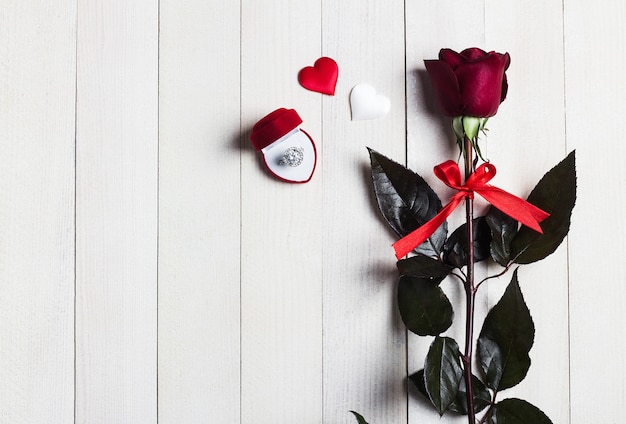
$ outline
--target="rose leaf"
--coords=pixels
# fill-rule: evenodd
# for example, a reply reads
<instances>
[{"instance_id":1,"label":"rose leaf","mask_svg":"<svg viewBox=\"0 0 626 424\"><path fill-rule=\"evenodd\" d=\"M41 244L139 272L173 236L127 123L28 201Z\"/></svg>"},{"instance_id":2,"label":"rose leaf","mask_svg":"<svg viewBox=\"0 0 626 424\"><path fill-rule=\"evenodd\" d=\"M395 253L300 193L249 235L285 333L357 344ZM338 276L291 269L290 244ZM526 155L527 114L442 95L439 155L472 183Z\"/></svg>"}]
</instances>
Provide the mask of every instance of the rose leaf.
<instances>
[{"instance_id":1,"label":"rose leaf","mask_svg":"<svg viewBox=\"0 0 626 424\"><path fill-rule=\"evenodd\" d=\"M378 206L384 218L390 226L400 237L404 237L434 217L442 207L441 200L421 176L369 148L373 184ZM428 256L438 256L447 234L447 222L443 223L427 240L414 250Z\"/></svg>"},{"instance_id":2,"label":"rose leaf","mask_svg":"<svg viewBox=\"0 0 626 424\"><path fill-rule=\"evenodd\" d=\"M441 282L453 269L452 267L439 260L423 255L417 255L398 261L397 264L398 269L401 275L430 279L437 283Z\"/></svg>"},{"instance_id":3,"label":"rose leaf","mask_svg":"<svg viewBox=\"0 0 626 424\"><path fill-rule=\"evenodd\" d=\"M368 424L365 420L363 416L358 413L354 411L350 411L356 418L358 424Z\"/></svg>"},{"instance_id":4,"label":"rose leaf","mask_svg":"<svg viewBox=\"0 0 626 424\"><path fill-rule=\"evenodd\" d=\"M479 412L481 411L491 404L491 395L488 389L480 379L474 375L472 375L472 380L474 392L474 402L475 412ZM466 387L464 379L461 379L457 395L453 403L450 405L449 410L465 415L468 414L467 408Z\"/></svg>"},{"instance_id":5,"label":"rose leaf","mask_svg":"<svg viewBox=\"0 0 626 424\"><path fill-rule=\"evenodd\" d=\"M414 333L421 336L432 335L438 335L446 330L451 326L453 318L453 309L449 300L438 284L434 282L430 279L407 276L401 276L398 285L398 306L402 320L408 329Z\"/></svg>"},{"instance_id":6,"label":"rose leaf","mask_svg":"<svg viewBox=\"0 0 626 424\"><path fill-rule=\"evenodd\" d=\"M565 159L545 174L529 195L528 202L549 213L549 217L540 223L543 235L523 225L511 243L511 256L516 264L528 264L542 259L553 253L561 243L569 230L572 211L574 207L576 198L576 184L575 151L572 151Z\"/></svg>"},{"instance_id":7,"label":"rose leaf","mask_svg":"<svg viewBox=\"0 0 626 424\"><path fill-rule=\"evenodd\" d=\"M429 399L428 393L426 387L424 379L424 369L422 369L413 374L408 377L411 382L416 386L419 392L427 398Z\"/></svg>"},{"instance_id":8,"label":"rose leaf","mask_svg":"<svg viewBox=\"0 0 626 424\"><path fill-rule=\"evenodd\" d=\"M437 337L433 340L426 357L424 369L424 381L427 392L431 400L441 417L456 398L460 382L463 372L460 363L460 353L458 345L453 339L446 337Z\"/></svg>"},{"instance_id":9,"label":"rose leaf","mask_svg":"<svg viewBox=\"0 0 626 424\"><path fill-rule=\"evenodd\" d=\"M491 402L491 397L490 393L482 381L474 375L472 375L473 386L474 390L474 399L475 411L479 412L485 409ZM450 405L448 410L464 415L467 415L467 411L466 388L464 379L461 377L458 390L455 400ZM422 395L429 399L424 378L424 371L423 369L409 376L409 380L414 384Z\"/></svg>"},{"instance_id":10,"label":"rose leaf","mask_svg":"<svg viewBox=\"0 0 626 424\"><path fill-rule=\"evenodd\" d=\"M446 241L443 248L443 257L445 262L456 268L461 268L466 265L468 252L467 239L467 224L465 223L458 227L450 236ZM474 247L474 260L477 262L487 259L489 256L489 249L491 238L491 232L484 216L473 219Z\"/></svg>"},{"instance_id":11,"label":"rose leaf","mask_svg":"<svg viewBox=\"0 0 626 424\"><path fill-rule=\"evenodd\" d=\"M529 353L534 341L534 324L521 292L517 276L517 270L515 270L511 281L502 297L494 307L488 313L479 336L477 346L478 357L486 377L486 384L493 390L503 390L515 386L525 378L531 363Z\"/></svg>"},{"instance_id":12,"label":"rose leaf","mask_svg":"<svg viewBox=\"0 0 626 424\"><path fill-rule=\"evenodd\" d=\"M537 407L524 400L515 398L508 398L496 404L492 412L492 424L552 424L552 421Z\"/></svg>"},{"instance_id":13,"label":"rose leaf","mask_svg":"<svg viewBox=\"0 0 626 424\"><path fill-rule=\"evenodd\" d=\"M511 258L511 243L518 230L518 222L494 207L491 207L485 217L488 225L491 231L491 242L489 247L491 256L494 261L503 266L507 266Z\"/></svg>"}]
</instances>

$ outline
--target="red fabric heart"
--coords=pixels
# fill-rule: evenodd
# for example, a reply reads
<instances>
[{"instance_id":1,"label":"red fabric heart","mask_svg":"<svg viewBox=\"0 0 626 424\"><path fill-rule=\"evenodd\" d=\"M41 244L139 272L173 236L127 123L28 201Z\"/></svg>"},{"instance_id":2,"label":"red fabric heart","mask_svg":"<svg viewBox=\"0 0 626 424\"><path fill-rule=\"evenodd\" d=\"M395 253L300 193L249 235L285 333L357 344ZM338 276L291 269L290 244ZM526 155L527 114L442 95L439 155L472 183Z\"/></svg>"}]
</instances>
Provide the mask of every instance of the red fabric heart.
<instances>
[{"instance_id":1,"label":"red fabric heart","mask_svg":"<svg viewBox=\"0 0 626 424\"><path fill-rule=\"evenodd\" d=\"M320 57L314 64L314 66L308 66L299 71L298 78L299 83L305 88L311 91L318 92L323 94L334 95L336 85L338 77L339 71L337 63L332 59L328 57Z\"/></svg>"}]
</instances>

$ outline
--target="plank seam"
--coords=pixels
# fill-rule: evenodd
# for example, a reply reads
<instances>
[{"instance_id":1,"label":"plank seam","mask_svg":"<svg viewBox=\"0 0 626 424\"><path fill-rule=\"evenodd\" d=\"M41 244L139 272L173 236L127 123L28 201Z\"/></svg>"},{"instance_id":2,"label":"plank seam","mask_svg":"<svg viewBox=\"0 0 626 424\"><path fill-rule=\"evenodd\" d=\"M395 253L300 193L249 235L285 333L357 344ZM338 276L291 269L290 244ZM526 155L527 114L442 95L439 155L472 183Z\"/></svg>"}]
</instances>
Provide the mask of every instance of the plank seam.
<instances>
[{"instance_id":1,"label":"plank seam","mask_svg":"<svg viewBox=\"0 0 626 424\"><path fill-rule=\"evenodd\" d=\"M572 373L571 366L572 360L571 353L572 349L571 326L571 313L570 268L570 245L568 236L565 243L566 255L566 264L567 268L566 273L568 293L567 298L567 315L568 319L567 328L568 364L568 423L571 423L572 417ZM565 0L561 0L562 26L562 52L563 74L563 123L565 153L566 155L568 150L567 117L567 80L566 43L565 34L566 30L565 7Z\"/></svg>"},{"instance_id":2,"label":"plank seam","mask_svg":"<svg viewBox=\"0 0 626 424\"><path fill-rule=\"evenodd\" d=\"M74 38L74 69L75 73L74 78L74 170L74 191L73 195L74 199L73 224L74 235L73 268L73 360L73 422L76 424L77 396L77 345L76 328L77 316L76 312L77 300L77 209L77 189L78 185L77 181L78 173L77 169L78 161L78 143L77 139L78 133L78 42L78 14L79 0L75 0L75 7Z\"/></svg>"}]
</instances>

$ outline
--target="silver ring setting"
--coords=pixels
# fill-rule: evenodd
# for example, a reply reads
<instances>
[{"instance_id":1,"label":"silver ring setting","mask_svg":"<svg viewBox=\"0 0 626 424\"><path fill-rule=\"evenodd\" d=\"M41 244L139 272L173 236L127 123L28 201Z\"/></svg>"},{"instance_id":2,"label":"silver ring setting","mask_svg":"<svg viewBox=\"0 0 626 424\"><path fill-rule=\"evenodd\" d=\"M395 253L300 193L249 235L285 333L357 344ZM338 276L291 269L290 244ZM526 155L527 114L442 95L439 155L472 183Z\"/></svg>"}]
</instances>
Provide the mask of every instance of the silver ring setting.
<instances>
[{"instance_id":1,"label":"silver ring setting","mask_svg":"<svg viewBox=\"0 0 626 424\"><path fill-rule=\"evenodd\" d=\"M279 161L279 165L287 165L291 167L296 167L302 164L304 157L304 151L302 147L290 147L284 151Z\"/></svg>"}]
</instances>

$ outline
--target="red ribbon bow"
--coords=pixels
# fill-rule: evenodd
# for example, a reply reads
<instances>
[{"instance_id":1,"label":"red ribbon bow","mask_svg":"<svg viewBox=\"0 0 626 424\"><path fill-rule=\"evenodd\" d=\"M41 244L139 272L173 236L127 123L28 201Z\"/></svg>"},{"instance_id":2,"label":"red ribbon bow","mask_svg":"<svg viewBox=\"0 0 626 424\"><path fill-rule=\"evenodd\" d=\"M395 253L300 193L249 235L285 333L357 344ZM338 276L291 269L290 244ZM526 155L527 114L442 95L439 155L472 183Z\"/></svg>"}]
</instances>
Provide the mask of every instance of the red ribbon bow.
<instances>
[{"instance_id":1,"label":"red ribbon bow","mask_svg":"<svg viewBox=\"0 0 626 424\"><path fill-rule=\"evenodd\" d=\"M448 186L458 191L447 205L443 207L437 215L414 231L393 244L398 259L402 258L418 246L434 233L437 228L442 225L455 208L467 197L472 198L474 193L478 193L493 206L514 219L538 232L543 233L539 223L547 218L550 214L520 198L501 189L487 184L496 174L496 169L494 165L486 163L478 167L474 173L470 175L465 184L462 183L461 172L456 162L449 160L435 167L434 172L436 176Z\"/></svg>"}]
</instances>

